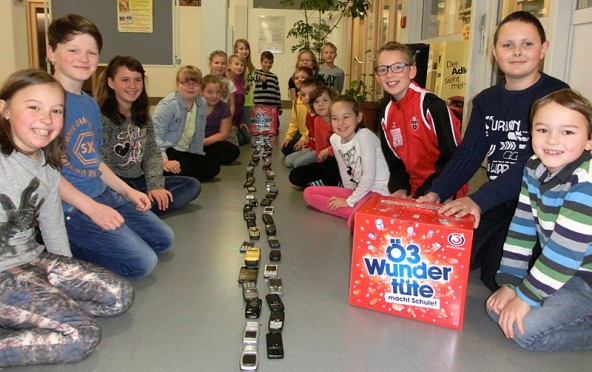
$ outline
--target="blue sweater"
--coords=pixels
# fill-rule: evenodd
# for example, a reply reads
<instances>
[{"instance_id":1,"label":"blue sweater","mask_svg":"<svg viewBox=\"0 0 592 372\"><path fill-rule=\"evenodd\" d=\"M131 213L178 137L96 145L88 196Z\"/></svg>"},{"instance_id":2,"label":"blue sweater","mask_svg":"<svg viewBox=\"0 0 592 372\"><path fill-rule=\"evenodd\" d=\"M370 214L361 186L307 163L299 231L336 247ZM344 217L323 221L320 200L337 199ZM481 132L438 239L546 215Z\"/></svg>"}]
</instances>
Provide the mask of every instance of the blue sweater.
<instances>
[{"instance_id":1,"label":"blue sweater","mask_svg":"<svg viewBox=\"0 0 592 372\"><path fill-rule=\"evenodd\" d=\"M430 191L435 192L443 202L456 192L471 178L481 165L487 154L487 174L489 181L469 196L481 209L482 213L493 207L518 198L523 168L528 158L532 156L530 137L530 108L536 100L554 91L570 87L561 81L542 73L540 79L533 85L526 89L518 91L506 90L504 81L483 91L475 97L470 120L462 142L440 175L433 183Z\"/></svg>"}]
</instances>

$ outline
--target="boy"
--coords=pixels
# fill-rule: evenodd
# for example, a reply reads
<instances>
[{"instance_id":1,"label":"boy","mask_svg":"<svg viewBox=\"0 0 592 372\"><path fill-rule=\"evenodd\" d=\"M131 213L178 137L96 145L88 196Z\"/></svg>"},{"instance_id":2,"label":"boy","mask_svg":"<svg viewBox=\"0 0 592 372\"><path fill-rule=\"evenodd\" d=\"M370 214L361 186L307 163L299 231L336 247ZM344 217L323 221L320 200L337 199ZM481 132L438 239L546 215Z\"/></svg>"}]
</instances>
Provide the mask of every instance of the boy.
<instances>
[{"instance_id":1,"label":"boy","mask_svg":"<svg viewBox=\"0 0 592 372\"><path fill-rule=\"evenodd\" d=\"M275 74L270 71L273 66L274 60L273 52L265 51L261 55L261 69L255 70L255 74L254 105L276 106L278 108L277 115L277 125L279 130L279 118L282 112L281 93L278 78Z\"/></svg>"},{"instance_id":2,"label":"boy","mask_svg":"<svg viewBox=\"0 0 592 372\"><path fill-rule=\"evenodd\" d=\"M344 85L344 71L333 64L337 56L337 48L332 42L326 42L321 49L321 56L324 63L320 66L319 75L324 81L326 85L336 90L340 95Z\"/></svg>"},{"instance_id":3,"label":"boy","mask_svg":"<svg viewBox=\"0 0 592 372\"><path fill-rule=\"evenodd\" d=\"M66 110L64 124L64 138L66 153L62 160L60 187L67 231L73 256L103 266L120 275L135 279L141 279L150 273L157 263L157 256L170 248L173 242L173 231L150 211L150 201L145 194L133 189L115 175L104 163L100 155L101 143L101 124L100 113L97 103L82 90L83 83L92 76L97 67L102 43L102 37L97 27L87 19L78 15L68 14L52 22L48 30L49 41L48 58L55 67L55 77L63 86L66 91Z\"/></svg>"},{"instance_id":4,"label":"boy","mask_svg":"<svg viewBox=\"0 0 592 372\"><path fill-rule=\"evenodd\" d=\"M300 94L302 102L306 109L306 113L304 115L304 121L307 131L307 140L303 145L299 151L295 151L285 157L285 163L288 168L295 168L316 162L314 127L315 115L311 110L311 105L310 98L313 92L316 88L324 85L323 80L315 76L310 76L302 81L299 94ZM297 112L297 115L302 116L303 112ZM297 120L301 120L301 117L297 118Z\"/></svg>"},{"instance_id":5,"label":"boy","mask_svg":"<svg viewBox=\"0 0 592 372\"><path fill-rule=\"evenodd\" d=\"M522 348L539 351L571 350L592 348L592 280L590 273L592 266L592 209L590 201L592 197L592 106L588 100L568 88L554 92L533 103L531 118L532 126L532 145L535 156L529 159L524 170L518 207L512 220L503 250L503 257L496 278L500 288L488 298L486 305L489 317L497 321L505 336L512 339ZM537 240L543 248L538 258L533 253ZM529 270L529 263L533 257L537 260Z\"/></svg>"},{"instance_id":6,"label":"boy","mask_svg":"<svg viewBox=\"0 0 592 372\"><path fill-rule=\"evenodd\" d=\"M471 269L481 268L481 280L492 291L496 291L495 275L498 269L508 228L515 210L520 188L520 180L526 160L531 156L529 111L534 101L554 91L569 87L565 83L539 71L539 63L544 57L549 46L544 30L539 20L529 12L519 11L509 15L499 24L494 36L493 54L506 80L483 91L474 98L470 120L462 142L440 176L433 181L430 192L418 200L432 202L442 202L458 191L459 187L467 182L481 166L483 160L487 155L487 173L489 180L469 196L457 199L441 207L439 212L445 216L461 217L471 213L475 217L471 265Z\"/></svg>"},{"instance_id":7,"label":"boy","mask_svg":"<svg viewBox=\"0 0 592 372\"><path fill-rule=\"evenodd\" d=\"M386 107L379 134L384 155L390 170L389 189L394 197L406 198L410 196L416 198L425 194L429 189L433 180L439 175L454 153L460 141L460 122L450 111L445 102L434 94L420 87L412 80L416 75L417 71L411 50L405 45L397 42L388 42L378 51L377 64L375 75L376 80L392 98ZM469 188L466 184L456 196L463 196Z\"/></svg>"}]
</instances>

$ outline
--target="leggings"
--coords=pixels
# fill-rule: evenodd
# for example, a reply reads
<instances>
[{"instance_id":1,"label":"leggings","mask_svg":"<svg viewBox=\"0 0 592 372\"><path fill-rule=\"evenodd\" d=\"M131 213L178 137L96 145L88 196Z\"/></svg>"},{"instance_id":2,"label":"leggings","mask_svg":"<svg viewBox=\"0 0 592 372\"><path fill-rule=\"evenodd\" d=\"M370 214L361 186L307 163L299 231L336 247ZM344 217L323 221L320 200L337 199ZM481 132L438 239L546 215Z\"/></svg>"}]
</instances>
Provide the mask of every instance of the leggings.
<instances>
[{"instance_id":1,"label":"leggings","mask_svg":"<svg viewBox=\"0 0 592 372\"><path fill-rule=\"evenodd\" d=\"M322 212L346 219L348 228L352 231L354 224L354 216L356 211L370 198L377 193L370 191L353 207L342 207L332 210L328 207L330 200L334 197L346 199L352 194L354 190L341 187L327 186L312 186L305 189L303 195L305 200L308 205Z\"/></svg>"},{"instance_id":2,"label":"leggings","mask_svg":"<svg viewBox=\"0 0 592 372\"><path fill-rule=\"evenodd\" d=\"M78 361L85 358L97 348L101 338L101 329L92 316L114 316L124 313L134 302L134 291L132 286L125 280L118 277L105 269L90 263L72 258L42 252L37 258L28 263L0 272L0 355L0 367L27 365L67 363Z\"/></svg>"}]
</instances>

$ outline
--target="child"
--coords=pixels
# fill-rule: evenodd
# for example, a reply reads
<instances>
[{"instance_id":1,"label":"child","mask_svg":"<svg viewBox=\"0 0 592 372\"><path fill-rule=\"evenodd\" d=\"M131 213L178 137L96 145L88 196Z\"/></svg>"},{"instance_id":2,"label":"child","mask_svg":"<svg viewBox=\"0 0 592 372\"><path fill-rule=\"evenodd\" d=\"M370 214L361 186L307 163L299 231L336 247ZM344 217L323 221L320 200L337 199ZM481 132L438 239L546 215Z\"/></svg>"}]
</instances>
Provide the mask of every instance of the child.
<instances>
[{"instance_id":1,"label":"child","mask_svg":"<svg viewBox=\"0 0 592 372\"><path fill-rule=\"evenodd\" d=\"M297 58L296 69L299 69L301 67L307 67L311 69L312 73L310 76L316 75L319 71L319 66L315 54L310 50L306 49L299 52ZM295 76L291 76L289 80L289 93L292 105L296 99L300 88L295 84Z\"/></svg>"},{"instance_id":2,"label":"child","mask_svg":"<svg viewBox=\"0 0 592 372\"><path fill-rule=\"evenodd\" d=\"M231 130L231 113L228 104L220 99L224 85L217 76L211 75L206 75L203 79L201 84L202 92L207 104L206 113L206 122L204 144L204 150L208 156L221 164L229 164L235 161L240 154L239 148L228 141L228 137Z\"/></svg>"},{"instance_id":3,"label":"child","mask_svg":"<svg viewBox=\"0 0 592 372\"><path fill-rule=\"evenodd\" d=\"M531 156L529 111L533 102L553 91L568 87L565 83L538 71L539 63L544 57L549 45L540 21L528 12L519 11L508 15L499 25L494 35L493 55L505 76L505 81L483 91L475 97L470 120L462 142L440 175L433 182L429 193L418 200L432 202L443 202L460 189L481 166L483 159L487 154L487 173L489 180L475 192L470 195L445 204L440 210L443 215L459 217L471 214L475 217L471 266L472 270L481 267L481 279L490 290L496 290L495 275L499 266L504 241L518 198L522 171L527 159Z\"/></svg>"},{"instance_id":4,"label":"child","mask_svg":"<svg viewBox=\"0 0 592 372\"><path fill-rule=\"evenodd\" d=\"M321 55L323 63L320 67L319 76L322 77L326 85L336 90L340 95L344 85L344 71L333 64L337 56L337 48L332 42L326 42L321 49Z\"/></svg>"},{"instance_id":5,"label":"child","mask_svg":"<svg viewBox=\"0 0 592 372\"><path fill-rule=\"evenodd\" d=\"M101 339L101 328L93 316L116 316L125 312L134 302L134 289L129 283L101 267L72 258L65 227L59 192L60 175L59 170L63 139L62 135L65 93L59 82L42 70L17 71L9 76L0 91L0 205L0 305L0 368L23 365L69 363L84 359L96 349ZM37 243L36 228L40 230L44 245Z\"/></svg>"},{"instance_id":6,"label":"child","mask_svg":"<svg viewBox=\"0 0 592 372\"><path fill-rule=\"evenodd\" d=\"M176 77L177 90L163 98L156 106L152 116L155 129L156 141L161 151L165 176L174 175L191 176L202 182L214 178L220 171L220 163L208 157L204 151L204 142L206 119L206 103L204 98L200 96L202 76L201 72L197 67L190 65L179 66Z\"/></svg>"},{"instance_id":7,"label":"child","mask_svg":"<svg viewBox=\"0 0 592 372\"><path fill-rule=\"evenodd\" d=\"M95 25L87 19L78 15L68 14L52 22L48 29L49 42L48 58L55 67L55 77L66 89L65 146L66 156L62 157L60 189L70 245L74 256L105 267L118 274L135 279L141 279L148 275L158 262L157 256L169 249L173 243L173 231L149 210L151 205L148 196L132 188L116 176L101 159L100 152L102 146L100 113L97 103L82 90L83 83L90 78L97 68L102 41L101 34Z\"/></svg>"},{"instance_id":8,"label":"child","mask_svg":"<svg viewBox=\"0 0 592 372\"><path fill-rule=\"evenodd\" d=\"M250 110L254 103L254 91L255 71L255 67L252 62L250 50L251 50L249 42L245 39L240 38L235 41L234 46L234 53L242 56L245 60L245 77L246 81L245 90L245 98L244 111L245 123L248 129L250 126Z\"/></svg>"},{"instance_id":9,"label":"child","mask_svg":"<svg viewBox=\"0 0 592 372\"><path fill-rule=\"evenodd\" d=\"M337 186L341 179L338 168L329 139L332 134L330 106L332 102L336 99L338 95L332 88L325 86L320 86L314 90L309 99L312 103L311 108L314 114L314 138L316 161L310 164L295 168L290 172L289 179L292 184L304 188L310 186Z\"/></svg>"},{"instance_id":10,"label":"child","mask_svg":"<svg viewBox=\"0 0 592 372\"><path fill-rule=\"evenodd\" d=\"M488 298L486 305L489 316L497 321L505 336L512 339L522 348L538 351L592 349L592 329L589 324L592 317L592 281L589 276L592 259L592 153L592 105L587 99L572 90L564 89L552 93L533 103L531 116L533 157L528 160L523 173L521 190L517 208L507 235L500 267L496 277L500 288ZM533 253L537 241L543 250L537 258ZM529 261L536 259L533 267L529 269Z\"/></svg>"},{"instance_id":11,"label":"child","mask_svg":"<svg viewBox=\"0 0 592 372\"><path fill-rule=\"evenodd\" d=\"M245 116L245 92L249 86L246 76L247 76L246 63L245 58L237 54L235 54L229 57L229 67L227 73L227 78L231 79L235 85L236 89L234 96L235 100L235 111L232 118L233 130L236 131L239 146L250 143L250 133Z\"/></svg>"},{"instance_id":12,"label":"child","mask_svg":"<svg viewBox=\"0 0 592 372\"><path fill-rule=\"evenodd\" d=\"M305 189L303 195L307 204L325 213L331 214L348 220L348 228L353 229L355 211L361 207L370 197L376 194L389 195L388 185L389 171L380 147L379 139L368 129L359 127L362 120L359 104L351 97L341 95L331 104L331 124L334 134L329 138L339 167L342 182L344 187L324 186L312 186Z\"/></svg>"},{"instance_id":13,"label":"child","mask_svg":"<svg viewBox=\"0 0 592 372\"><path fill-rule=\"evenodd\" d=\"M305 117L304 119L307 136L307 140L297 152L296 147L302 140L302 136L294 147L294 151L286 156L285 161L287 167L291 168L295 168L316 162L314 127L314 113L311 112L310 97L313 91L324 84L323 80L315 76L310 76L301 82L300 87L300 94L302 102L306 109ZM296 120L303 120L297 116ZM300 115L301 113L297 111L296 114Z\"/></svg>"},{"instance_id":14,"label":"child","mask_svg":"<svg viewBox=\"0 0 592 372\"><path fill-rule=\"evenodd\" d=\"M163 166L161 154L155 139L154 128L149 112L149 104L145 83L145 72L140 62L131 56L116 56L109 63L100 78L99 84L98 101L102 114L102 155L107 166L125 182L135 189L146 193L152 203L152 211L159 216L182 208L197 197L202 189L198 179L184 176L163 176Z\"/></svg>"},{"instance_id":15,"label":"child","mask_svg":"<svg viewBox=\"0 0 592 372\"><path fill-rule=\"evenodd\" d=\"M231 118L234 116L235 108L235 97L236 87L232 81L226 77L227 69L227 54L219 49L210 54L209 61L210 73L219 78L222 84L221 100L229 105ZM236 132L230 130L227 140L236 146L239 146L238 139Z\"/></svg>"},{"instance_id":16,"label":"child","mask_svg":"<svg viewBox=\"0 0 592 372\"><path fill-rule=\"evenodd\" d=\"M418 86L413 80L417 71L411 50L405 45L397 42L387 42L378 51L375 72L376 80L391 97L386 107L379 132L382 149L390 171L389 189L394 197L405 198L409 196L416 198L427 193L433 180L439 175L454 153L460 141L460 131L461 123L451 112L445 102L434 94ZM466 183L456 195L456 197L463 197L469 189Z\"/></svg>"},{"instance_id":17,"label":"child","mask_svg":"<svg viewBox=\"0 0 592 372\"><path fill-rule=\"evenodd\" d=\"M297 99L293 101L292 105L291 118L283 140L280 146L282 153L285 155L291 154L292 152L301 150L308 140L308 130L306 124L306 120L308 109L302 100L299 93ZM300 87L301 83L307 78L313 76L311 68L305 67L296 68L294 75L294 81L297 87Z\"/></svg>"},{"instance_id":18,"label":"child","mask_svg":"<svg viewBox=\"0 0 592 372\"><path fill-rule=\"evenodd\" d=\"M254 94L254 103L258 105L275 106L278 108L278 115L277 119L278 127L279 129L279 117L282 112L281 93L278 79L276 75L270 71L274 62L273 52L265 51L261 53L261 69L256 71L256 78Z\"/></svg>"}]
</instances>

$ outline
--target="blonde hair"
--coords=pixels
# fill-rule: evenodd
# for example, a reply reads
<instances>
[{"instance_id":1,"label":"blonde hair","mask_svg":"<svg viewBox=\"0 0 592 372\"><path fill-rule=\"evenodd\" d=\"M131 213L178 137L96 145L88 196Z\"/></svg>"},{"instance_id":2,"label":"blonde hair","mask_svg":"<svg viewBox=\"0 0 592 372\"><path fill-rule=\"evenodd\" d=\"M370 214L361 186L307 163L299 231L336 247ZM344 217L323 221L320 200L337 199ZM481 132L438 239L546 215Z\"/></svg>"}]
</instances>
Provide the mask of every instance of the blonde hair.
<instances>
[{"instance_id":1,"label":"blonde hair","mask_svg":"<svg viewBox=\"0 0 592 372\"><path fill-rule=\"evenodd\" d=\"M191 65L184 65L179 67L177 71L176 77L176 81L181 83L188 80L192 81L198 84L200 84L202 80L203 76L201 70L195 66Z\"/></svg>"},{"instance_id":2,"label":"blonde hair","mask_svg":"<svg viewBox=\"0 0 592 372\"><path fill-rule=\"evenodd\" d=\"M241 44L245 46L245 47L249 49L249 55L245 58L246 62L245 68L248 69L248 73L252 72L255 70L255 66L253 65L251 57L252 53L251 52L252 50L249 43L246 39L240 38L235 41L233 49L234 49L234 53L237 53L237 49L240 43Z\"/></svg>"}]
</instances>

